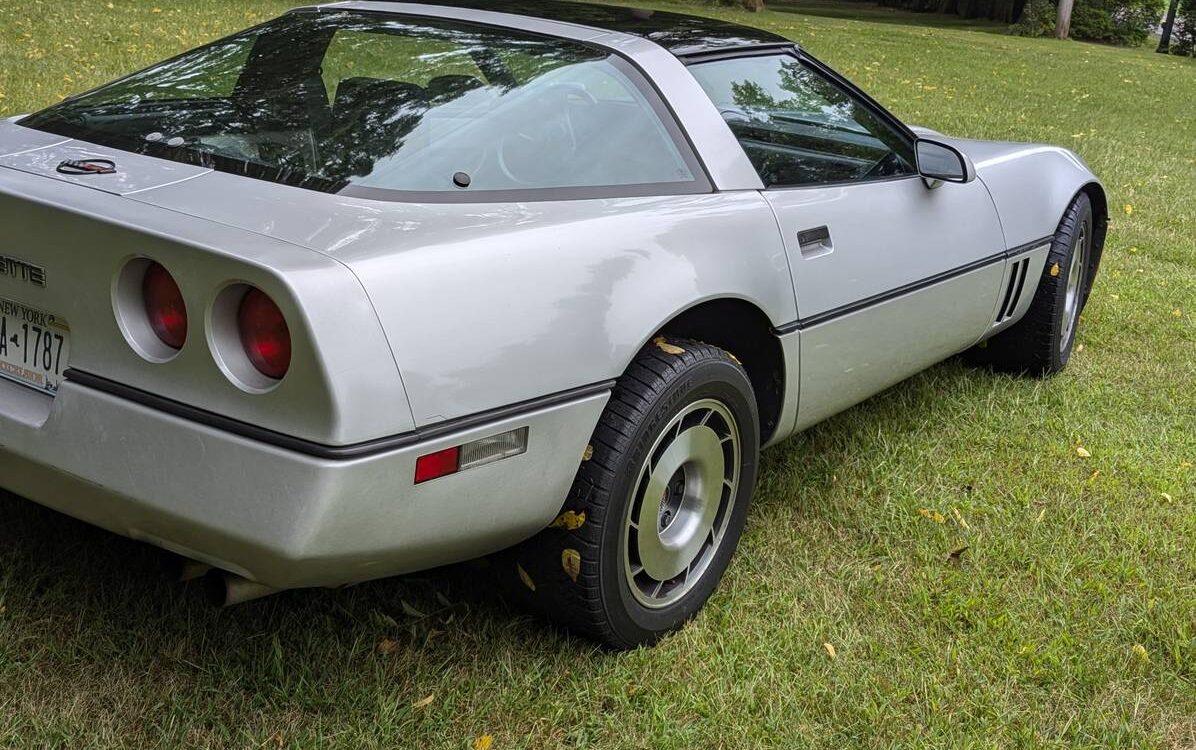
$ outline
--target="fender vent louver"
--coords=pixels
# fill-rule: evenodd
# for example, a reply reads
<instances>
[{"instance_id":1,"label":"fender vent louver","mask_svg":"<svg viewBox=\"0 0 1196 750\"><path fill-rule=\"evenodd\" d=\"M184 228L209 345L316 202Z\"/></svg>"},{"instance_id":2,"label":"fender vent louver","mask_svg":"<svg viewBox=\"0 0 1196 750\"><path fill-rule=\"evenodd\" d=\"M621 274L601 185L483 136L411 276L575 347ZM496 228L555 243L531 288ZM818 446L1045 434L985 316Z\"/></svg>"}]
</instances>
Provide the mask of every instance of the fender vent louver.
<instances>
[{"instance_id":1,"label":"fender vent louver","mask_svg":"<svg viewBox=\"0 0 1196 750\"><path fill-rule=\"evenodd\" d=\"M1011 271L1005 296L1002 304L998 311L995 322L999 324L1012 317L1018 305L1025 283L1028 271L1029 259L1028 257L1014 263Z\"/></svg>"}]
</instances>

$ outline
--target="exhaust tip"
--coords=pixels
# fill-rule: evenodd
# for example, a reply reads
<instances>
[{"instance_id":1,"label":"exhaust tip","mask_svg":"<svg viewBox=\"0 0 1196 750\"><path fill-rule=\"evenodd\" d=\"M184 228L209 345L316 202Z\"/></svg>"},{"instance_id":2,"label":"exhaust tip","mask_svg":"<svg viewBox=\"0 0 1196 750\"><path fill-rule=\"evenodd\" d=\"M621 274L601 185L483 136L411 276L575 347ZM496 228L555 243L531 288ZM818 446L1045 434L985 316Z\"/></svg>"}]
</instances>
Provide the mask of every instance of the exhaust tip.
<instances>
[{"instance_id":1,"label":"exhaust tip","mask_svg":"<svg viewBox=\"0 0 1196 750\"><path fill-rule=\"evenodd\" d=\"M181 583L201 578L211 570L211 566L207 564L170 552L164 552L161 562L163 573L168 579Z\"/></svg>"},{"instance_id":2,"label":"exhaust tip","mask_svg":"<svg viewBox=\"0 0 1196 750\"><path fill-rule=\"evenodd\" d=\"M227 591L223 572L214 569L204 574L202 582L202 589L204 597L211 605L218 607L222 607L226 606Z\"/></svg>"},{"instance_id":3,"label":"exhaust tip","mask_svg":"<svg viewBox=\"0 0 1196 750\"><path fill-rule=\"evenodd\" d=\"M278 589L226 572L212 569L203 578L203 587L205 598L213 605L222 608L264 597L278 592Z\"/></svg>"}]
</instances>

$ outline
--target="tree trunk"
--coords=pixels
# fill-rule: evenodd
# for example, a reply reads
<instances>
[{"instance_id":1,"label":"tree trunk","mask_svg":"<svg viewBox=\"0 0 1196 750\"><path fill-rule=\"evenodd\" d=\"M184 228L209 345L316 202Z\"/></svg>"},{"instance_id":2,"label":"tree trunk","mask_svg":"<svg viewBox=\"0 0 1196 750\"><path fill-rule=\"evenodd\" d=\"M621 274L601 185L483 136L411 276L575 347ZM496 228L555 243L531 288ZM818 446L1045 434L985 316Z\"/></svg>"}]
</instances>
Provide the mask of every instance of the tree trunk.
<instances>
[{"instance_id":1,"label":"tree trunk","mask_svg":"<svg viewBox=\"0 0 1196 750\"><path fill-rule=\"evenodd\" d=\"M1059 0L1056 28L1056 35L1058 39L1068 39L1070 32L1070 24L1074 0Z\"/></svg>"},{"instance_id":2,"label":"tree trunk","mask_svg":"<svg viewBox=\"0 0 1196 750\"><path fill-rule=\"evenodd\" d=\"M1178 8L1179 0L1170 0L1168 10L1161 31L1160 42L1156 52L1167 54L1170 50L1170 43L1174 24Z\"/></svg>"}]
</instances>

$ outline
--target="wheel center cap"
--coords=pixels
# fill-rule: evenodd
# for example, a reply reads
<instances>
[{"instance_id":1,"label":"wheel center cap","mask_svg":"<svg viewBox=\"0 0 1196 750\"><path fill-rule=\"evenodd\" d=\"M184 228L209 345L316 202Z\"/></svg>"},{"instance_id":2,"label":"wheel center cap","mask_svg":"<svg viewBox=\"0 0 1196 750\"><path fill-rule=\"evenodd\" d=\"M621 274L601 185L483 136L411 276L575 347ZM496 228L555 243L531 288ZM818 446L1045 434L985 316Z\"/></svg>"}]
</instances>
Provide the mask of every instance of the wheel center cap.
<instances>
[{"instance_id":1,"label":"wheel center cap","mask_svg":"<svg viewBox=\"0 0 1196 750\"><path fill-rule=\"evenodd\" d=\"M677 520L685 493L685 474L683 468L678 468L670 480L662 494L657 527L662 534Z\"/></svg>"}]
</instances>

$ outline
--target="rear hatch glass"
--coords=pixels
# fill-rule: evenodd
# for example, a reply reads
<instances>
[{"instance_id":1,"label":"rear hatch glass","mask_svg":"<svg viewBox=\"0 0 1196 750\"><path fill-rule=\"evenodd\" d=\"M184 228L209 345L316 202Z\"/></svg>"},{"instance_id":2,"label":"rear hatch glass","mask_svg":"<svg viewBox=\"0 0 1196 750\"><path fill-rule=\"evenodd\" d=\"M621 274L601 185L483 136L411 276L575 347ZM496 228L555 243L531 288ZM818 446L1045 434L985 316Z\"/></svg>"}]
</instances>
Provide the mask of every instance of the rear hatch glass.
<instances>
[{"instance_id":1,"label":"rear hatch glass","mask_svg":"<svg viewBox=\"0 0 1196 750\"><path fill-rule=\"evenodd\" d=\"M560 197L697 192L707 189L695 159L654 91L628 62L607 50L578 42L450 20L352 11L306 11L294 13L182 55L24 118L20 125L103 146L306 189L384 199L443 200L448 196L493 200L503 192L572 191Z\"/></svg>"}]
</instances>

